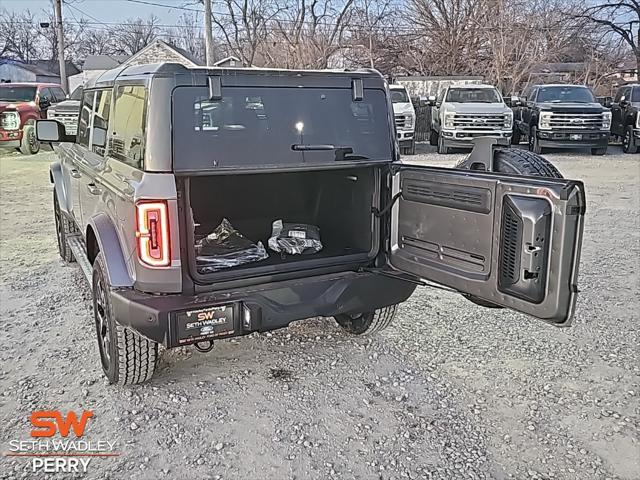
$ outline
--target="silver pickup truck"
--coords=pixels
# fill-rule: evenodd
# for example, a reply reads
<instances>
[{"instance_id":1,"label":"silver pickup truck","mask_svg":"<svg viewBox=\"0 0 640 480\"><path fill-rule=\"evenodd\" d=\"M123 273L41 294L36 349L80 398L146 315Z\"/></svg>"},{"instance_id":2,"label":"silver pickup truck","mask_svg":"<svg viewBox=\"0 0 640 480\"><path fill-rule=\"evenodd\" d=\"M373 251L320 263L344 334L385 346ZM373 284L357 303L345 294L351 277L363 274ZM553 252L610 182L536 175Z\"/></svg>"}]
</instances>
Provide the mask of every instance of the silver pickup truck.
<instances>
[{"instance_id":1,"label":"silver pickup truck","mask_svg":"<svg viewBox=\"0 0 640 480\"><path fill-rule=\"evenodd\" d=\"M429 98L429 103L432 107L431 118L430 144L437 147L438 154L448 154L451 147L471 148L475 139L479 137L491 137L496 138L498 144L509 145L511 141L513 122L513 112L505 103L502 96L494 86L474 84L472 85L450 86L445 89L440 99L433 97Z\"/></svg>"},{"instance_id":2,"label":"silver pickup truck","mask_svg":"<svg viewBox=\"0 0 640 480\"><path fill-rule=\"evenodd\" d=\"M58 160L50 169L59 253L66 262L77 261L90 283L101 365L110 383L128 384L146 381L154 372L160 343L168 348L192 345L202 351L210 350L215 340L285 327L293 321L318 316L332 317L350 334L369 334L385 328L393 320L397 305L407 299L419 284L459 291L477 304L515 309L557 325L568 325L574 312L585 200L582 182L564 179L547 160L530 152L495 149L478 150L457 170L401 164L389 90L384 78L375 71L296 71L253 69L188 68L174 63L125 67L106 72L84 88L76 136L67 136L63 125L54 120L40 120L36 127L39 141L57 143ZM312 226L319 231L322 248L300 254L273 251L269 240L278 219ZM210 242L207 261L225 260L230 251L215 233L224 225L233 225L238 243L258 248L260 255L245 263L210 269L203 261L203 238ZM302 228L290 240L305 239Z\"/></svg>"}]
</instances>

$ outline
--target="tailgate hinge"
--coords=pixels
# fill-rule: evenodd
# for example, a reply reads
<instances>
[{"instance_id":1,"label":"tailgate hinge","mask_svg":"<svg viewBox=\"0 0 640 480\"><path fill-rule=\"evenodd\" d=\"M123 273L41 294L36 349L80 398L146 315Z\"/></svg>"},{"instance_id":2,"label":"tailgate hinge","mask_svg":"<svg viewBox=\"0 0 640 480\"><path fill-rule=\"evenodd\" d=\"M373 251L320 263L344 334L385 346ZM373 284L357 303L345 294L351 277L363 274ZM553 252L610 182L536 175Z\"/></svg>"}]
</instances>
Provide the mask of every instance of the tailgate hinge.
<instances>
[{"instance_id":1,"label":"tailgate hinge","mask_svg":"<svg viewBox=\"0 0 640 480\"><path fill-rule=\"evenodd\" d=\"M377 217L381 217L387 213L392 208L395 203L402 195L402 191L400 191L394 195L388 205L387 205L381 210L375 207L371 208L372 213Z\"/></svg>"}]
</instances>

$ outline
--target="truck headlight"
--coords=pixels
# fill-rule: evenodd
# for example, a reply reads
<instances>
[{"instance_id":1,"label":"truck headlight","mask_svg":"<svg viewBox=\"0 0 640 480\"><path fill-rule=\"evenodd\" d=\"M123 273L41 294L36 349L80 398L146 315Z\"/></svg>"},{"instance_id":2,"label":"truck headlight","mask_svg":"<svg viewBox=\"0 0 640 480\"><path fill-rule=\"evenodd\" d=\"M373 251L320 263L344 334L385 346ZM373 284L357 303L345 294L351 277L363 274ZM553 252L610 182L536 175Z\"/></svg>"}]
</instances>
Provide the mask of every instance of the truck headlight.
<instances>
[{"instance_id":1,"label":"truck headlight","mask_svg":"<svg viewBox=\"0 0 640 480\"><path fill-rule=\"evenodd\" d=\"M541 112L539 117L539 121L538 123L539 129L543 130L547 130L551 129L551 123L550 125L551 120L552 112Z\"/></svg>"},{"instance_id":2,"label":"truck headlight","mask_svg":"<svg viewBox=\"0 0 640 480\"><path fill-rule=\"evenodd\" d=\"M405 121L406 128L408 128L410 129L414 127L415 120L415 116L412 114L406 114L406 123Z\"/></svg>"},{"instance_id":3,"label":"truck headlight","mask_svg":"<svg viewBox=\"0 0 640 480\"><path fill-rule=\"evenodd\" d=\"M606 131L610 130L611 125L612 115L610 111L605 111L607 112L603 112L602 130L606 130Z\"/></svg>"},{"instance_id":4,"label":"truck headlight","mask_svg":"<svg viewBox=\"0 0 640 480\"><path fill-rule=\"evenodd\" d=\"M10 111L4 112L0 115L0 126L5 130L18 130L20 126L20 116L18 112L14 111Z\"/></svg>"},{"instance_id":5,"label":"truck headlight","mask_svg":"<svg viewBox=\"0 0 640 480\"><path fill-rule=\"evenodd\" d=\"M448 112L444 114L444 127L447 128L454 128L454 123L455 113L451 112Z\"/></svg>"},{"instance_id":6,"label":"truck headlight","mask_svg":"<svg viewBox=\"0 0 640 480\"><path fill-rule=\"evenodd\" d=\"M513 112L509 112L505 114L504 118L504 122L503 127L506 129L511 129L513 125Z\"/></svg>"}]
</instances>

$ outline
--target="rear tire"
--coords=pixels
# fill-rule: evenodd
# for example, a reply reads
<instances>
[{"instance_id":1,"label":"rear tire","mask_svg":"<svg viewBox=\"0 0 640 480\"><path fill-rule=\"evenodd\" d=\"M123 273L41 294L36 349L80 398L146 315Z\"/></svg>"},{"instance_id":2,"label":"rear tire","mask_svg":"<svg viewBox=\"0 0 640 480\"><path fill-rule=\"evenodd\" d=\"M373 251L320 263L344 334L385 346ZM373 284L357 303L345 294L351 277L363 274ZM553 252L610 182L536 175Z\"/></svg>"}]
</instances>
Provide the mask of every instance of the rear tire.
<instances>
[{"instance_id":1,"label":"rear tire","mask_svg":"<svg viewBox=\"0 0 640 480\"><path fill-rule=\"evenodd\" d=\"M59 256L66 262L71 263L75 261L73 254L67 242L68 235L76 232L76 229L72 222L61 212L55 188L53 192L54 215Z\"/></svg>"},{"instance_id":2,"label":"rear tire","mask_svg":"<svg viewBox=\"0 0 640 480\"><path fill-rule=\"evenodd\" d=\"M514 128L512 133L511 142L512 145L519 145L521 141L521 136L520 132L518 128Z\"/></svg>"},{"instance_id":3,"label":"rear tire","mask_svg":"<svg viewBox=\"0 0 640 480\"><path fill-rule=\"evenodd\" d=\"M445 142L443 137L441 136L443 135L438 135L437 152L439 154L449 154L449 147L445 146Z\"/></svg>"},{"instance_id":4,"label":"rear tire","mask_svg":"<svg viewBox=\"0 0 640 480\"><path fill-rule=\"evenodd\" d=\"M378 309L355 316L344 314L336 315L334 318L341 328L354 335L367 335L376 333L388 327L392 321L396 314L398 304Z\"/></svg>"},{"instance_id":5,"label":"rear tire","mask_svg":"<svg viewBox=\"0 0 640 480\"><path fill-rule=\"evenodd\" d=\"M605 155L607 151L607 147L600 147L596 148L591 148L591 154L595 156L600 156Z\"/></svg>"},{"instance_id":6,"label":"rear tire","mask_svg":"<svg viewBox=\"0 0 640 480\"><path fill-rule=\"evenodd\" d=\"M429 139L429 144L432 146L437 146L438 144L438 132L433 129L430 130Z\"/></svg>"},{"instance_id":7,"label":"rear tire","mask_svg":"<svg viewBox=\"0 0 640 480\"><path fill-rule=\"evenodd\" d=\"M633 144L633 125L627 125L624 132L622 139L623 151L625 153L634 154L638 152L639 148L638 144Z\"/></svg>"},{"instance_id":8,"label":"rear tire","mask_svg":"<svg viewBox=\"0 0 640 480\"><path fill-rule=\"evenodd\" d=\"M497 147L494 151L493 167L494 171L507 174L551 178L564 178L555 166L547 159L535 153L520 149L510 148L503 148ZM489 308L503 308L502 306L494 304L483 299L471 295L463 294L468 300L478 305ZM470 169L470 164L466 158L457 164L454 168L459 169Z\"/></svg>"},{"instance_id":9,"label":"rear tire","mask_svg":"<svg viewBox=\"0 0 640 480\"><path fill-rule=\"evenodd\" d=\"M534 126L530 129L528 145L530 151L536 154L543 154L543 147L540 146L539 140L537 136L537 128Z\"/></svg>"},{"instance_id":10,"label":"rear tire","mask_svg":"<svg viewBox=\"0 0 640 480\"><path fill-rule=\"evenodd\" d=\"M148 380L153 376L158 356L158 344L141 336L134 331L117 323L113 315L110 293L111 289L105 273L104 258L102 253L98 253L93 266L92 284L94 316L101 363L102 369L110 383L121 385L139 384Z\"/></svg>"},{"instance_id":11,"label":"rear tire","mask_svg":"<svg viewBox=\"0 0 640 480\"><path fill-rule=\"evenodd\" d=\"M35 126L31 124L25 126L23 130L23 134L21 142L19 149L22 154L27 155L32 155L38 153L40 149L40 144L36 137Z\"/></svg>"}]
</instances>

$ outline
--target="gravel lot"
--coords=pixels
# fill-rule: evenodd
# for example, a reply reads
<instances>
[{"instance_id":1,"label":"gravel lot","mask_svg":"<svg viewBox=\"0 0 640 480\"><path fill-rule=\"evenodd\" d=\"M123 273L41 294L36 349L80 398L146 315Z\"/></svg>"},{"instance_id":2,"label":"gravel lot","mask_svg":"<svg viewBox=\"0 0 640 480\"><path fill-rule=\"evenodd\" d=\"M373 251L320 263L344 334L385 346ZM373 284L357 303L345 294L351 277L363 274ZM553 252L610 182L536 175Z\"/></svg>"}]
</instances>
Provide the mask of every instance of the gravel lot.
<instances>
[{"instance_id":1,"label":"gravel lot","mask_svg":"<svg viewBox=\"0 0 640 480\"><path fill-rule=\"evenodd\" d=\"M56 252L48 165L55 156L49 151L30 158L12 154L0 157L0 317L3 328L0 346L0 445L5 452L10 440L29 440L31 411L45 409L92 410L95 416L87 426L86 439L117 441L120 457L92 459L86 478L309 479L640 479L640 353L639 349L640 155L624 155L614 146L606 157L595 157L575 151L547 155L566 177L583 178L587 187L588 211L581 269L581 294L574 327L562 330L509 311L482 309L451 293L421 288L402 306L396 323L381 335L370 339L346 336L330 319L311 319L277 332L218 342L211 354L201 354L190 348L162 352L160 369L151 383L130 388L109 387L101 374L88 290L77 266L64 266ZM0 478L31 478L29 460L1 457ZM463 155L438 156L426 145L409 161L449 166Z\"/></svg>"}]
</instances>

